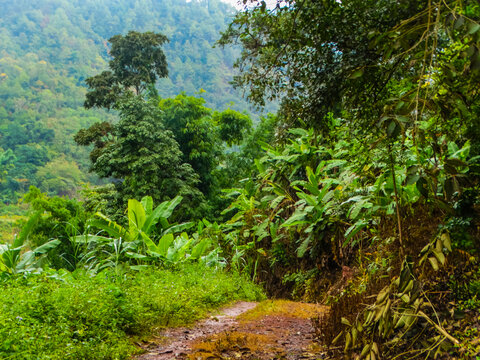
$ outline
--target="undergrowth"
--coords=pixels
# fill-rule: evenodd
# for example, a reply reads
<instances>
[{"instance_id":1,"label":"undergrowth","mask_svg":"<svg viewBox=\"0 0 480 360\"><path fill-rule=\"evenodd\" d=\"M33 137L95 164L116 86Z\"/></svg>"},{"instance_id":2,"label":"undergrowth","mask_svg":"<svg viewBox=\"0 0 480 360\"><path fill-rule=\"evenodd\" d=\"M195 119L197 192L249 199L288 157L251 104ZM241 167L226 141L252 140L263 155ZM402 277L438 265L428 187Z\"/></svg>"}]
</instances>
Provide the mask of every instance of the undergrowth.
<instances>
[{"instance_id":1,"label":"undergrowth","mask_svg":"<svg viewBox=\"0 0 480 360\"><path fill-rule=\"evenodd\" d=\"M197 265L190 265L171 270L150 270L118 277L106 271L94 276L84 271L66 272L46 272L41 275L15 279L0 285L0 359L125 359L140 351L134 345L134 340L151 335L159 327L187 324L205 315L209 310L235 300L257 300L263 297L261 289L238 275Z\"/></svg>"}]
</instances>

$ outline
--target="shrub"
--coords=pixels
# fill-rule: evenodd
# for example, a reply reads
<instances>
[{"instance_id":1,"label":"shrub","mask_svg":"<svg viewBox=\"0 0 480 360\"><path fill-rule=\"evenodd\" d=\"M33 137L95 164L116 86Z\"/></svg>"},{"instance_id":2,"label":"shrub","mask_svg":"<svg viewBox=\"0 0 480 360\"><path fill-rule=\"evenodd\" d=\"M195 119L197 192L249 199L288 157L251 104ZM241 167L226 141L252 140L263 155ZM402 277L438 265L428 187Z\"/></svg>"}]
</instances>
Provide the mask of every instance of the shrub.
<instances>
[{"instance_id":1,"label":"shrub","mask_svg":"<svg viewBox=\"0 0 480 360\"><path fill-rule=\"evenodd\" d=\"M139 351L133 344L133 338L148 336L159 327L189 323L205 315L207 311L228 302L241 299L252 300L261 298L262 294L259 288L237 275L196 265L192 265L170 270L152 270L136 273L128 273L121 278L108 272L103 272L93 277L87 272L78 270L73 273L48 271L40 275L26 278L17 278L1 285L0 298L0 359L124 359Z\"/></svg>"}]
</instances>

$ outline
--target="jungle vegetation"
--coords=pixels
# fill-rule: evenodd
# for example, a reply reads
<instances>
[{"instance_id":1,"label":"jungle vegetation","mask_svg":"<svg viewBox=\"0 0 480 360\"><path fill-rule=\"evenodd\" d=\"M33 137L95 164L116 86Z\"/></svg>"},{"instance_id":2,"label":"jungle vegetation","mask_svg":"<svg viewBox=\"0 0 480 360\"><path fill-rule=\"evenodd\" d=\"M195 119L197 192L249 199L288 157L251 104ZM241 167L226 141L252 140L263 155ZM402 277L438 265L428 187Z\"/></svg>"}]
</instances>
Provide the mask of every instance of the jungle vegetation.
<instances>
[{"instance_id":1,"label":"jungle vegetation","mask_svg":"<svg viewBox=\"0 0 480 360\"><path fill-rule=\"evenodd\" d=\"M218 110L232 109L243 112L252 110L240 94L229 85L233 74L232 65L239 48L212 48L220 31L225 29L235 9L217 0L188 2L180 0L75 1L41 0L12 2L0 1L3 14L0 23L0 160L3 169L0 175L0 198L2 213L16 213L18 209L2 206L15 203L32 185L51 195L78 197L84 183L98 184L99 180L89 172L89 150L76 146L72 135L96 122L116 122L114 111L87 111L83 106L86 90L85 79L108 69L109 49L108 38L132 31L144 32L148 31L159 32L168 38L163 48L168 62L169 76L158 79L157 90L159 95L166 99L184 92L191 97L200 91L206 107Z\"/></svg>"},{"instance_id":2,"label":"jungle vegetation","mask_svg":"<svg viewBox=\"0 0 480 360\"><path fill-rule=\"evenodd\" d=\"M71 358L100 349L106 358L126 357L135 350L129 342L120 342L117 349L104 346L126 336L147 334L157 316L164 320L164 303L137 297L138 282L144 282L161 292L164 277L173 287L204 288L209 304L220 304L232 298L259 298L263 295L251 281L261 285L267 295L330 304L330 312L314 320L320 357L356 359L475 358L480 357L480 272L479 265L480 239L480 122L480 5L474 0L403 1L389 0L280 0L271 8L264 1L242 0L245 6L215 38L219 47L238 55L233 83L259 109L274 101L281 103L278 112L261 118L255 128L247 113L231 109L209 109L201 96L182 92L170 97L161 96L162 85L171 77L167 49L170 33L131 30L109 37L109 62L84 77L87 87L81 100L86 114L109 114L77 127L74 141L89 151L89 169L105 182L84 190L83 200L55 195L33 185L23 197L29 212L18 235L0 246L0 272L6 299L0 322L8 324L0 355L28 359L28 336L13 339L14 322L23 323L25 333L40 327L38 320L45 312L56 324L61 318L73 345ZM115 330L100 339L96 328L104 323L85 309L80 320L67 314L76 306L55 307L73 287L91 282L106 290L94 295L85 290L85 300L92 297ZM218 294L194 275L184 276L191 271L208 273L223 284ZM47 308L38 312L29 305L32 295ZM2 152L7 175L14 150ZM179 307L170 311L173 321L186 321ZM54 343L44 341L35 356L43 356L42 349ZM17 305L8 294L16 294L25 301ZM191 6L208 6L216 2L201 1ZM231 290L243 283L242 293ZM34 292L25 291L34 284ZM110 314L111 306L119 310Z\"/></svg>"}]
</instances>

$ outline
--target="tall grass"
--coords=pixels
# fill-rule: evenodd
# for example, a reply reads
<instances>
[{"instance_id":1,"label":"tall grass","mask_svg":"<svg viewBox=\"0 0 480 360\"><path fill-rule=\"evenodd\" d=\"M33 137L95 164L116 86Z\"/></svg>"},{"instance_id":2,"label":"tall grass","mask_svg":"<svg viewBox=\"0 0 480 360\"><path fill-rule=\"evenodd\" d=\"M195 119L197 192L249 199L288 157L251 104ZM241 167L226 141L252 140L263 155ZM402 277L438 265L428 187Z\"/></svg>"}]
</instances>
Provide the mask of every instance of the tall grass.
<instances>
[{"instance_id":1,"label":"tall grass","mask_svg":"<svg viewBox=\"0 0 480 360\"><path fill-rule=\"evenodd\" d=\"M78 270L73 273L45 273L0 284L0 359L125 359L138 351L132 340L151 335L156 329L165 326L187 324L203 316L211 309L235 300L255 300L263 297L261 289L238 275L197 265L189 265L173 270L152 270L136 273L128 273L121 277L105 271L94 277L83 271Z\"/></svg>"}]
</instances>

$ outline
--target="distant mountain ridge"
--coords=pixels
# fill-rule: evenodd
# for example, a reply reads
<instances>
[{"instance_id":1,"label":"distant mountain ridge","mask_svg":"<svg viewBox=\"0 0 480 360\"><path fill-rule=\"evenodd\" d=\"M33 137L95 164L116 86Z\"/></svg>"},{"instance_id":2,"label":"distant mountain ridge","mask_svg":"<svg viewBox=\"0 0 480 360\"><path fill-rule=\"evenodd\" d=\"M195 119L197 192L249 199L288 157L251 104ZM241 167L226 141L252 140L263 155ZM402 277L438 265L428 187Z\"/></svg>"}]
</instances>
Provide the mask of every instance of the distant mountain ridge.
<instances>
[{"instance_id":1,"label":"distant mountain ridge","mask_svg":"<svg viewBox=\"0 0 480 360\"><path fill-rule=\"evenodd\" d=\"M0 176L0 200L11 203L32 184L50 193L72 195L81 182L93 179L86 172L88 165L87 150L78 148L71 139L78 130L100 119L113 119L113 113L83 109L85 86L84 79L106 68L108 60L108 40L111 36L131 30L162 32L171 40L164 48L169 66L169 77L157 83L160 96L171 97L185 90L189 95L201 89L209 107L223 109L235 102L234 108L238 110L248 109L248 105L229 83L233 75L232 66L237 54L237 49L212 48L220 33L227 25L235 11L233 7L218 0L201 0L190 2L179 0L26 0L11 1L0 0L3 15L0 19L0 163L5 170Z\"/></svg>"}]
</instances>

